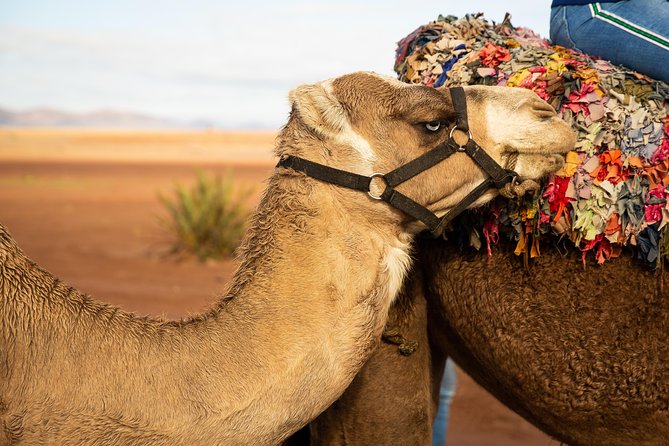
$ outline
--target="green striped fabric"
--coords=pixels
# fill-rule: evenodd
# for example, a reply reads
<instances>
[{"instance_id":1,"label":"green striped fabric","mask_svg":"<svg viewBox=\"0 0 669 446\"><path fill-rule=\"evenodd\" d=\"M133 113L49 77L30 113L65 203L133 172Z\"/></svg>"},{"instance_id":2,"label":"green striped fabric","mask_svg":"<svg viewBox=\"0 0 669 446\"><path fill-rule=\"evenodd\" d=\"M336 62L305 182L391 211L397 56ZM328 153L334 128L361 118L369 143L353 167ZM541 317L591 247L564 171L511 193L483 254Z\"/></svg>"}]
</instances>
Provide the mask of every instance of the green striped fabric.
<instances>
[{"instance_id":1,"label":"green striped fabric","mask_svg":"<svg viewBox=\"0 0 669 446\"><path fill-rule=\"evenodd\" d=\"M662 36L633 23L608 11L602 10L600 3L592 3L589 5L593 17L602 20L627 32L661 47L669 51L669 40Z\"/></svg>"}]
</instances>

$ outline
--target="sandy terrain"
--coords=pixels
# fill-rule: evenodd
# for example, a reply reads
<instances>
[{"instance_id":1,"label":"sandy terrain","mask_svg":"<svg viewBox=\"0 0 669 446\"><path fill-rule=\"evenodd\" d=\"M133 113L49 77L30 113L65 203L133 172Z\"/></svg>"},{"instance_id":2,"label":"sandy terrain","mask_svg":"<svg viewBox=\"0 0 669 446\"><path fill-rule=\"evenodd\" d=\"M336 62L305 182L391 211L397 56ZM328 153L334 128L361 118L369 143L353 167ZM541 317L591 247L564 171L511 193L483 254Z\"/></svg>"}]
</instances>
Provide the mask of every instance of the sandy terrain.
<instances>
[{"instance_id":1,"label":"sandy terrain","mask_svg":"<svg viewBox=\"0 0 669 446\"><path fill-rule=\"evenodd\" d=\"M255 187L255 193L249 197L249 206L255 205L275 162L272 153L274 133L129 133L92 131L0 130L0 222L6 226L29 257L70 284L102 300L141 314L161 315L172 318L202 310L224 290L236 265L234 260L202 264L192 260L175 261L164 256L167 245L166 235L158 222L162 212L157 195L170 193L175 182L191 183L198 169L219 173L230 172L238 184ZM452 409L448 446L514 445L525 446L549 446L558 444L500 404L458 370L458 386Z\"/></svg>"}]
</instances>

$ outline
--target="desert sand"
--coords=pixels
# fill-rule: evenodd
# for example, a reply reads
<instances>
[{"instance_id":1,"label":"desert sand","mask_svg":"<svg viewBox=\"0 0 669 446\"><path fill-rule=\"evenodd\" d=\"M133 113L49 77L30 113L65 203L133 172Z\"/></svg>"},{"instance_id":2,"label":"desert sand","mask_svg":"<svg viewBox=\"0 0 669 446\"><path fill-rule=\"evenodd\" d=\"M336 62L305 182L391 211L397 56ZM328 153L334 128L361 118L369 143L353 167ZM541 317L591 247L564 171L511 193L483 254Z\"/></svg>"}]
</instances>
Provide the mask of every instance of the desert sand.
<instances>
[{"instance_id":1,"label":"desert sand","mask_svg":"<svg viewBox=\"0 0 669 446\"><path fill-rule=\"evenodd\" d=\"M166 216L158 199L158 194L169 195L176 183L191 184L198 170L222 175L230 174L242 190L251 186L254 192L247 197L249 209L255 206L276 161L272 154L275 132L117 132L97 130L0 129L0 219L31 259L69 284L101 300L140 314L176 318L201 311L223 293L237 264L235 260L201 263L193 259L177 259L166 256L169 238L159 221ZM458 382L451 412L448 446L548 446L559 445L491 397L459 369Z\"/></svg>"}]
</instances>

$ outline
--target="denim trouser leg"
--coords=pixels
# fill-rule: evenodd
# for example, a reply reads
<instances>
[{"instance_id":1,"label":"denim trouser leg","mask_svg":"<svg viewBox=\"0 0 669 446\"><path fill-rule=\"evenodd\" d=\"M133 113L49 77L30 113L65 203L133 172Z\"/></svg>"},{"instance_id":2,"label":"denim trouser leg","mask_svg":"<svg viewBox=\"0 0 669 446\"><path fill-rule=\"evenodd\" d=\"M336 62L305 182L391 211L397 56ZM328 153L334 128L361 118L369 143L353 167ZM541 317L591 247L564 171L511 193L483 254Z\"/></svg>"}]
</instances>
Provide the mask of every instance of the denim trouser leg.
<instances>
[{"instance_id":1,"label":"denim trouser leg","mask_svg":"<svg viewBox=\"0 0 669 446\"><path fill-rule=\"evenodd\" d=\"M653 78L669 82L669 0L628 0L619 2L555 7L551 9L550 37L554 44L576 49L592 56L597 56L647 75Z\"/></svg>"},{"instance_id":2,"label":"denim trouser leg","mask_svg":"<svg viewBox=\"0 0 669 446\"><path fill-rule=\"evenodd\" d=\"M456 378L456 373L453 361L448 359L445 366L444 373L440 389L439 402L438 410L433 428L433 446L444 446L446 442L446 433L448 425L449 411L453 396L455 392Z\"/></svg>"}]
</instances>

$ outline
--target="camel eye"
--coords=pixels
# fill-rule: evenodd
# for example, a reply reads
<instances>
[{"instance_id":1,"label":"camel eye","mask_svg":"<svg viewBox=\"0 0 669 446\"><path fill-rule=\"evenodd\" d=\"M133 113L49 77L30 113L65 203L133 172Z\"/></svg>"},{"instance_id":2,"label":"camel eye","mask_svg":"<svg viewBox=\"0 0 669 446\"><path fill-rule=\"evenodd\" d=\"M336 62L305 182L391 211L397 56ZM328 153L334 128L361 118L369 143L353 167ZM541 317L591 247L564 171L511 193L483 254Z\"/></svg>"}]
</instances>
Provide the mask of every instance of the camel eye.
<instances>
[{"instance_id":1,"label":"camel eye","mask_svg":"<svg viewBox=\"0 0 669 446\"><path fill-rule=\"evenodd\" d=\"M433 132L435 132L439 130L441 126L441 122L439 121L434 121L426 123L425 122L425 127L428 131Z\"/></svg>"}]
</instances>

